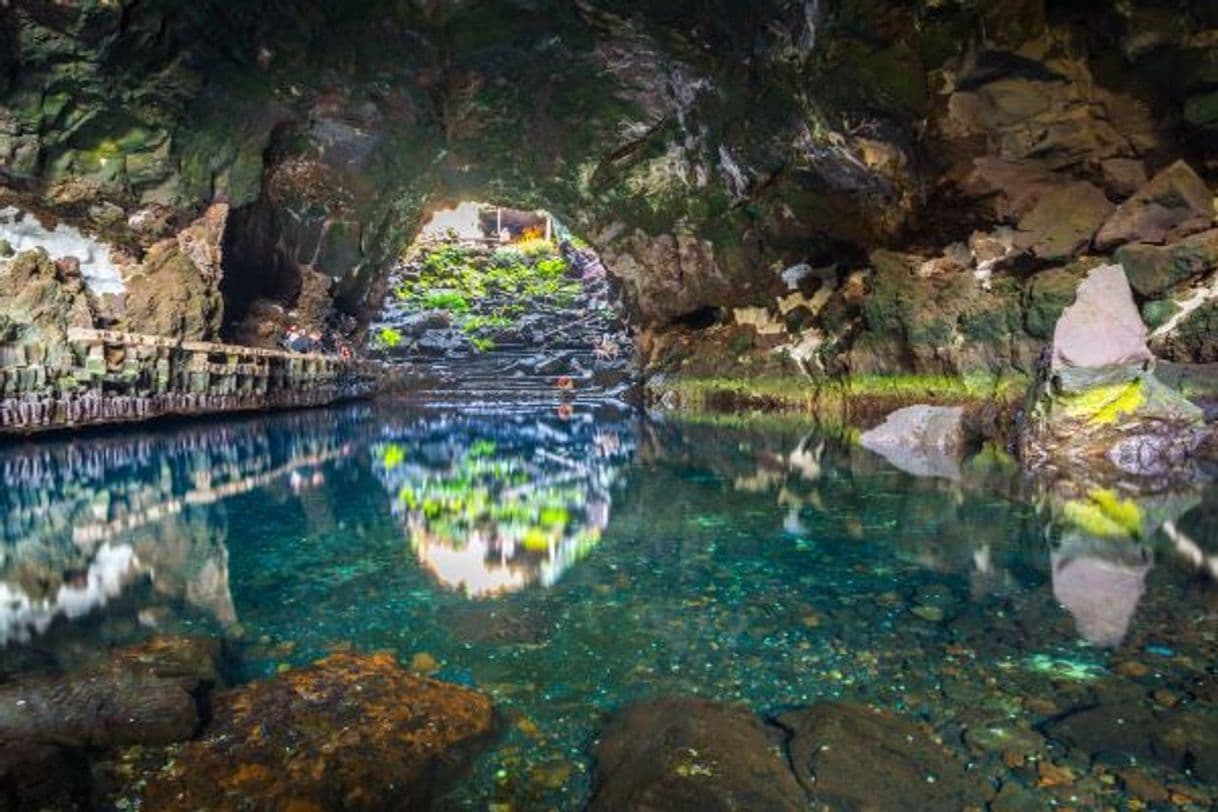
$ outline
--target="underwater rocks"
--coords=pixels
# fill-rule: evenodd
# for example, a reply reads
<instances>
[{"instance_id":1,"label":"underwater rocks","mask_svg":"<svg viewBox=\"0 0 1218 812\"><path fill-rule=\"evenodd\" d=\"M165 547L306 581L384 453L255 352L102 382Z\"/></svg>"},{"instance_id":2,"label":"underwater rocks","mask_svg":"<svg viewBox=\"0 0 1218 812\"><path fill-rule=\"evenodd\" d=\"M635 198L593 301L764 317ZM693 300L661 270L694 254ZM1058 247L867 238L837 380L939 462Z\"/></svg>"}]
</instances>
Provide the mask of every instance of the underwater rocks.
<instances>
[{"instance_id":1,"label":"underwater rocks","mask_svg":"<svg viewBox=\"0 0 1218 812\"><path fill-rule=\"evenodd\" d=\"M1093 269L1079 287L1075 303L1066 308L1056 325L1047 365L1032 392L1032 405L1021 441L1025 460L1036 466L1048 461L1090 472L1096 460L1107 460L1115 470L1134 475L1161 477L1180 471L1204 437L1202 411L1154 376L1155 359L1147 346L1147 331L1136 308L1123 270L1118 264Z\"/></svg>"},{"instance_id":2,"label":"underwater rocks","mask_svg":"<svg viewBox=\"0 0 1218 812\"><path fill-rule=\"evenodd\" d=\"M621 810L692 810L715 812L742 809L801 810L807 808L804 793L781 753L781 732L768 726L746 708L694 698L677 697L648 701L627 707L612 718L594 749L597 769L590 812L607 812Z\"/></svg>"},{"instance_id":3,"label":"underwater rocks","mask_svg":"<svg viewBox=\"0 0 1218 812\"><path fill-rule=\"evenodd\" d=\"M598 761L591 810L662 810L807 809L810 803L818 808L886 810L963 808L983 800L978 784L967 777L962 763L920 727L892 713L845 703L823 703L781 715L773 726L742 707L695 698L673 697L630 705L611 719L593 753Z\"/></svg>"},{"instance_id":4,"label":"underwater rocks","mask_svg":"<svg viewBox=\"0 0 1218 812\"><path fill-rule=\"evenodd\" d=\"M1076 710L1051 721L1045 726L1046 734L1084 752L1091 759L1116 757L1138 762L1157 763L1179 772L1188 771L1203 782L1218 782L1218 720L1204 703L1174 708L1150 708L1135 700L1127 702L1108 702Z\"/></svg>"},{"instance_id":5,"label":"underwater rocks","mask_svg":"<svg viewBox=\"0 0 1218 812\"><path fill-rule=\"evenodd\" d=\"M206 694L219 680L219 647L217 642L195 638L160 638L115 652L105 663L77 674L22 679L0 688L0 738L7 756L13 746L35 743L67 747L105 747L133 743L166 743L191 737L203 723Z\"/></svg>"},{"instance_id":6,"label":"underwater rocks","mask_svg":"<svg viewBox=\"0 0 1218 812\"><path fill-rule=\"evenodd\" d=\"M216 641L197 638L159 638L114 652L105 662L77 673L16 679L0 688L0 795L17 808L72 808L70 800L83 794L89 780L81 773L85 752L131 744L162 745L194 736L206 719L209 693L219 681L219 647Z\"/></svg>"},{"instance_id":7,"label":"underwater rocks","mask_svg":"<svg viewBox=\"0 0 1218 812\"><path fill-rule=\"evenodd\" d=\"M389 654L336 654L311 665L216 695L212 720L201 739L184 744L171 763L157 774L148 776L143 804L150 810L193 810L201 808L326 809L365 810L423 808L433 799L447 780L458 774L495 729L491 699L472 690L412 675Z\"/></svg>"},{"instance_id":8,"label":"underwater rocks","mask_svg":"<svg viewBox=\"0 0 1218 812\"><path fill-rule=\"evenodd\" d=\"M963 763L919 726L893 713L845 703L825 703L781 715L777 721L792 734L788 748L795 773L813 801L837 809L898 810L917 809L961 809L981 802L980 781L968 778Z\"/></svg>"},{"instance_id":9,"label":"underwater rocks","mask_svg":"<svg viewBox=\"0 0 1218 812\"><path fill-rule=\"evenodd\" d=\"M882 424L862 434L859 440L860 445L883 456L896 467L918 476L938 476L953 479L960 477L959 462L965 443L964 411L962 407L915 405L898 410L888 415Z\"/></svg>"}]
</instances>

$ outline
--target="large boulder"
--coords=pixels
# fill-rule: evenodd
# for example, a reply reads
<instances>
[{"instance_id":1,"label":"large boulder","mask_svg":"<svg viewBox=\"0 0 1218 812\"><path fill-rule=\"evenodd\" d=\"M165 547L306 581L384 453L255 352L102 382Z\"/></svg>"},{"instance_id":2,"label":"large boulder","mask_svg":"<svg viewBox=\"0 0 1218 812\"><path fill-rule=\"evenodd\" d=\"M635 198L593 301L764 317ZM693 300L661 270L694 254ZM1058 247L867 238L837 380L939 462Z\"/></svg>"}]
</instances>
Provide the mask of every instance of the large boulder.
<instances>
[{"instance_id":1,"label":"large boulder","mask_svg":"<svg viewBox=\"0 0 1218 812\"><path fill-rule=\"evenodd\" d=\"M676 697L643 702L620 711L610 721L594 751L597 764L593 798L589 807L592 812L630 810L697 810L701 812L725 812L748 809L805 810L807 799L781 753L779 730L767 727L748 709L695 698Z\"/></svg>"},{"instance_id":2,"label":"large boulder","mask_svg":"<svg viewBox=\"0 0 1218 812\"><path fill-rule=\"evenodd\" d=\"M63 348L68 330L74 327L93 327L96 316L96 302L80 276L73 273L69 264L57 264L43 249L23 251L7 261L0 258L0 343L41 343L50 348Z\"/></svg>"},{"instance_id":3,"label":"large boulder","mask_svg":"<svg viewBox=\"0 0 1218 812\"><path fill-rule=\"evenodd\" d=\"M1108 251L1120 245L1133 242L1162 243L1174 235L1179 236L1208 228L1214 220L1214 197L1203 180L1183 161L1177 161L1156 175L1134 195L1122 204L1102 226L1095 238L1095 247L1101 251Z\"/></svg>"},{"instance_id":4,"label":"large boulder","mask_svg":"<svg viewBox=\"0 0 1218 812\"><path fill-rule=\"evenodd\" d=\"M220 284L222 278L223 244L228 212L228 204L214 204L196 221L172 238L168 238L152 245L140 266L128 279L123 321L125 328L134 332L198 340L219 339L224 310Z\"/></svg>"},{"instance_id":5,"label":"large boulder","mask_svg":"<svg viewBox=\"0 0 1218 812\"><path fill-rule=\"evenodd\" d=\"M1115 260L1123 266L1130 284L1142 296L1153 298L1163 295L1182 282L1208 275L1218 269L1218 229L1211 229L1166 246L1136 244L1123 246L1114 255Z\"/></svg>"},{"instance_id":6,"label":"large boulder","mask_svg":"<svg viewBox=\"0 0 1218 812\"><path fill-rule=\"evenodd\" d=\"M194 638L165 638L119 650L102 664L79 673L19 679L0 688L0 754L7 753L15 745L42 744L63 747L105 747L133 743L167 743L191 737L201 725L204 717L200 703L209 689L219 681L218 667L219 651L216 642Z\"/></svg>"},{"instance_id":7,"label":"large boulder","mask_svg":"<svg viewBox=\"0 0 1218 812\"><path fill-rule=\"evenodd\" d=\"M1055 327L1051 346L1050 371L1063 392L1076 392L1099 383L1122 382L1136 378L1153 359L1147 344L1148 331L1133 300L1123 269L1118 264L1094 268L1078 287L1075 302L1064 310Z\"/></svg>"},{"instance_id":8,"label":"large boulder","mask_svg":"<svg viewBox=\"0 0 1218 812\"><path fill-rule=\"evenodd\" d=\"M978 781L969 778L961 761L919 726L892 713L847 703L824 703L784 714L777 721L792 734L788 747L795 774L819 808L883 811L949 809L962 809L983 804Z\"/></svg>"},{"instance_id":9,"label":"large boulder","mask_svg":"<svg viewBox=\"0 0 1218 812\"><path fill-rule=\"evenodd\" d=\"M219 681L219 648L215 641L196 638L160 638L116 651L104 661L76 673L15 678L0 688L0 795L11 809L74 809L91 784L81 754L124 745L161 745L193 737L206 720L209 692Z\"/></svg>"},{"instance_id":10,"label":"large boulder","mask_svg":"<svg viewBox=\"0 0 1218 812\"><path fill-rule=\"evenodd\" d=\"M916 476L936 476L954 479L959 477L959 463L966 441L963 407L954 406L914 405L891 412L882 424L862 434L859 441L862 446L881 455L895 466Z\"/></svg>"},{"instance_id":11,"label":"large boulder","mask_svg":"<svg viewBox=\"0 0 1218 812\"><path fill-rule=\"evenodd\" d=\"M1016 247L1027 251L1037 258L1048 261L1066 260L1088 248L1096 232L1115 209L1100 188L1085 181L1051 185L1043 190L1025 214L1019 218L1017 225Z\"/></svg>"},{"instance_id":12,"label":"large boulder","mask_svg":"<svg viewBox=\"0 0 1218 812\"><path fill-rule=\"evenodd\" d=\"M188 743L164 771L147 777L143 808L163 810L193 810L209 808L378 810L426 808L441 787L468 764L467 758L493 733L494 715L490 698L469 689L411 675L389 655L335 654L311 666L249 684L215 697L213 720L202 738Z\"/></svg>"},{"instance_id":13,"label":"large boulder","mask_svg":"<svg viewBox=\"0 0 1218 812\"><path fill-rule=\"evenodd\" d=\"M1079 287L1075 302L1064 310L1056 325L1047 363L1033 387L1021 443L1026 461L1036 464L1052 461L1087 474L1097 473L1096 463L1105 459L1111 471L1146 476L1167 476L1181 469L1204 437L1202 411L1153 375L1156 360L1147 346L1147 331L1139 315L1124 273L1119 264L1094 268Z\"/></svg>"}]
</instances>

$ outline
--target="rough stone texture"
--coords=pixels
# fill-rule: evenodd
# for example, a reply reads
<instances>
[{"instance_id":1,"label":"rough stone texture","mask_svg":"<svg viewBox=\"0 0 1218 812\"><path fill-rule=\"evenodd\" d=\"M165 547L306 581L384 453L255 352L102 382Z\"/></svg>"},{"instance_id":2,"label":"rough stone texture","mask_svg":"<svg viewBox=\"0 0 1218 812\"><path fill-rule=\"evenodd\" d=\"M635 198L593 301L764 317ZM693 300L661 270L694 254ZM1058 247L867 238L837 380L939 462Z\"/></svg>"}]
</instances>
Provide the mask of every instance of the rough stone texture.
<instances>
[{"instance_id":1,"label":"rough stone texture","mask_svg":"<svg viewBox=\"0 0 1218 812\"><path fill-rule=\"evenodd\" d=\"M1115 253L1114 258L1124 269L1130 284L1141 295L1153 298L1166 293L1182 282L1208 275L1218 269L1218 229L1213 229L1183 239L1167 246L1158 246L1143 244L1125 245Z\"/></svg>"},{"instance_id":2,"label":"rough stone texture","mask_svg":"<svg viewBox=\"0 0 1218 812\"><path fill-rule=\"evenodd\" d=\"M801 810L807 808L804 794L780 752L778 731L767 727L749 710L695 698L671 698L644 702L625 708L612 718L594 749L597 766L590 811L603 812L622 810L705 810L709 812L750 809Z\"/></svg>"},{"instance_id":3,"label":"rough stone texture","mask_svg":"<svg viewBox=\"0 0 1218 812\"><path fill-rule=\"evenodd\" d=\"M549 209L601 251L638 326L658 331L714 308L775 307L784 268L817 267L825 306L791 324L791 347L813 347L801 363L812 373L1030 373L1042 339L1022 296L1046 263L1082 251L1097 212L1130 194L1144 166L1162 167L1187 154L1201 172L1214 163L1211 19L1188 3L1167 15L1151 0L1122 3L806 2L799 0L658 4L636 0L396 3L380 0L255 5L177 4L162 1L59 4L14 0L0 23L0 203L51 216L139 259L161 240L174 239L213 204L230 205L222 254L224 311L234 335L263 338L275 305L358 332L379 303L378 288L403 245L432 211L468 198ZM880 246L913 249L934 267L932 280L899 284L900 296L865 308L864 257ZM158 294L173 300L176 275L137 298L135 313L172 329L211 329L216 317L150 301ZM1008 227L1029 251L978 252L974 266L939 262L946 245ZM1161 196L1131 200L1108 222L1176 205ZM1187 210L1197 210L1199 189L1187 178ZM207 259L182 248L205 279ZM1171 240L1195 226L1172 219Z\"/></svg>"},{"instance_id":4,"label":"rough stone texture","mask_svg":"<svg viewBox=\"0 0 1218 812\"><path fill-rule=\"evenodd\" d=\"M215 696L213 720L200 740L189 742L162 772L148 776L143 801L145 808L163 810L195 810L201 808L316 809L368 810L425 808L494 731L494 714L489 698L468 689L412 675L387 654L362 655L336 654L306 668L294 670Z\"/></svg>"},{"instance_id":5,"label":"rough stone texture","mask_svg":"<svg viewBox=\"0 0 1218 812\"><path fill-rule=\"evenodd\" d=\"M67 277L45 252L34 250L23 252L7 262L0 261L0 343L32 343L52 348L52 353L66 342L68 330L74 327L93 327L95 315L95 303L79 277Z\"/></svg>"},{"instance_id":6,"label":"rough stone texture","mask_svg":"<svg viewBox=\"0 0 1218 812\"><path fill-rule=\"evenodd\" d=\"M138 421L171 414L194 415L218 412L312 406L372 395L379 389L382 368L379 362L201 342L185 342L179 339L73 327L52 351L42 344L0 342L0 434L23 434L70 427Z\"/></svg>"},{"instance_id":7,"label":"rough stone texture","mask_svg":"<svg viewBox=\"0 0 1218 812\"><path fill-rule=\"evenodd\" d=\"M1046 729L1050 735L1080 749L1093 758L1106 755L1133 758L1146 762L1157 762L1177 771L1188 769L1200 780L1210 782L1218 780L1218 763L1213 755L1218 745L1218 721L1204 704L1155 714L1136 702L1102 704L1076 712L1052 722Z\"/></svg>"},{"instance_id":8,"label":"rough stone texture","mask_svg":"<svg viewBox=\"0 0 1218 812\"><path fill-rule=\"evenodd\" d=\"M207 691L219 681L218 669L219 649L217 641L192 638L162 638L115 652L104 664L78 674L21 679L0 687L0 744L6 757L30 744L64 747L105 747L135 743L166 743L189 738L200 728L204 718L200 702L205 700Z\"/></svg>"},{"instance_id":9,"label":"rough stone texture","mask_svg":"<svg viewBox=\"0 0 1218 812\"><path fill-rule=\"evenodd\" d=\"M1123 269L1118 265L1108 265L1091 270L1078 288L1075 302L1064 310L1055 327L1050 360L1050 371L1064 392L1076 392L1087 386L1132 380L1154 359L1147 346L1148 332L1135 305Z\"/></svg>"},{"instance_id":10,"label":"rough stone texture","mask_svg":"<svg viewBox=\"0 0 1218 812\"><path fill-rule=\"evenodd\" d=\"M1084 481L1105 471L1145 477L1188 475L1187 461L1204 438L1202 411L1178 392L1161 383L1154 375L1155 359L1146 344L1147 332L1134 303L1131 291L1119 264L1094 268L1080 286L1075 303L1066 308L1056 325L1049 362L1030 392L1030 407L1020 442L1025 461L1035 465L1050 464L1071 470Z\"/></svg>"},{"instance_id":11,"label":"rough stone texture","mask_svg":"<svg viewBox=\"0 0 1218 812\"><path fill-rule=\"evenodd\" d=\"M1211 225L1215 215L1213 202L1214 196L1206 185L1186 163L1179 160L1157 174L1131 198L1122 204L1101 228L1095 239L1096 249L1110 250L1122 244L1133 242L1162 243L1172 235L1205 229Z\"/></svg>"},{"instance_id":12,"label":"rough stone texture","mask_svg":"<svg viewBox=\"0 0 1218 812\"><path fill-rule=\"evenodd\" d=\"M1140 160L1128 158L1115 158L1104 161L1101 166L1104 188L1113 198L1122 199L1130 197L1146 184L1148 178L1144 162Z\"/></svg>"},{"instance_id":13,"label":"rough stone texture","mask_svg":"<svg viewBox=\"0 0 1218 812\"><path fill-rule=\"evenodd\" d=\"M860 445L883 456L899 468L915 475L959 478L959 462L965 446L964 411L962 407L915 405L898 410L888 415L882 424L862 434L859 440Z\"/></svg>"},{"instance_id":14,"label":"rough stone texture","mask_svg":"<svg viewBox=\"0 0 1218 812\"><path fill-rule=\"evenodd\" d=\"M1018 219L1016 246L1045 261L1054 261L1068 259L1088 247L1097 230L1115 209L1099 188L1086 181L1053 186L1044 190L1026 213Z\"/></svg>"},{"instance_id":15,"label":"rough stone texture","mask_svg":"<svg viewBox=\"0 0 1218 812\"><path fill-rule=\"evenodd\" d=\"M788 747L795 774L814 802L835 809L869 810L958 809L981 803L979 782L966 775L962 762L918 726L891 713L857 705L826 703L782 715L777 721L792 733Z\"/></svg>"}]
</instances>

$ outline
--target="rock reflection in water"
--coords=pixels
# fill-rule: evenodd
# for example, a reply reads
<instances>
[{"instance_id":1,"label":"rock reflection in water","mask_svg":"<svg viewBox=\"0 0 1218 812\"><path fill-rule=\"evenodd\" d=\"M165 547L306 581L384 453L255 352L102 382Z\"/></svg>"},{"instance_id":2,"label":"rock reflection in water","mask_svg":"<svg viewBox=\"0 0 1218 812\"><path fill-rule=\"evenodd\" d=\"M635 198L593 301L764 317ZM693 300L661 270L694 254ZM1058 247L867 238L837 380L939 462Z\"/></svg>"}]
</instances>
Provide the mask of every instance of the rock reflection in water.
<instances>
[{"instance_id":1,"label":"rock reflection in water","mask_svg":"<svg viewBox=\"0 0 1218 812\"><path fill-rule=\"evenodd\" d=\"M85 442L61 441L0 449L0 514L4 541L0 548L0 645L25 642L48 633L59 620L70 623L90 616L146 584L130 611L141 626L157 626L183 611L201 614L227 629L239 622L229 586L227 538L228 520L222 501L284 479L299 493L318 480L322 464L352 454L352 445L336 431L340 421L357 424L368 409L216 422L168 431L98 435Z\"/></svg>"},{"instance_id":2,"label":"rock reflection in water","mask_svg":"<svg viewBox=\"0 0 1218 812\"><path fill-rule=\"evenodd\" d=\"M411 546L422 566L440 583L475 599L514 593L534 584L549 587L598 544L609 519L613 486L634 448L627 424L601 421L514 418L465 417L424 417L393 430L393 437L372 447L374 469L392 498L392 512L404 524Z\"/></svg>"},{"instance_id":3,"label":"rock reflection in water","mask_svg":"<svg viewBox=\"0 0 1218 812\"><path fill-rule=\"evenodd\" d=\"M646 452L658 458L676 454L673 441L696 444L700 462L731 478L737 491L775 494L777 505L785 511L784 530L793 537L805 536L812 525L839 522L844 535L861 540L880 539L891 553L934 571L967 573L974 601L1017 593L1031 583L1044 583L1057 605L1068 614L1080 639L1099 648L1116 648L1125 641L1156 564L1174 566L1206 582L1218 581L1218 556L1207 552L1180 526L1197 510L1204 489L1200 483L1145 493L1126 487L1116 491L1093 483L1029 480L1004 452L990 447L954 463L951 478L932 471L918 476L911 467L818 432L806 433L796 424L784 431L742 432L717 455L704 427L684 426L679 433L652 432L650 440L659 447ZM898 489L901 521L875 525L876 505L856 500L866 483L905 476L907 481ZM938 608L926 609L914 601L920 617L940 617ZM1011 539L1028 538L1028 548L1012 548Z\"/></svg>"}]
</instances>

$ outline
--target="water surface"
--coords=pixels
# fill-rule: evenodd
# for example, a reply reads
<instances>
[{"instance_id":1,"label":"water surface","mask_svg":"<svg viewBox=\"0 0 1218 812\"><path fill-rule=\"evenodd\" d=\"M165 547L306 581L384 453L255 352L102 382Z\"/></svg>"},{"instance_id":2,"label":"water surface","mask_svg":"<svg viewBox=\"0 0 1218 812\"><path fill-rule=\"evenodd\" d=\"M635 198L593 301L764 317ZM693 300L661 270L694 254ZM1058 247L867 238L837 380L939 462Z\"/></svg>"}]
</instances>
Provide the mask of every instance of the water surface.
<instances>
[{"instance_id":1,"label":"water surface","mask_svg":"<svg viewBox=\"0 0 1218 812\"><path fill-rule=\"evenodd\" d=\"M208 634L224 638L238 679L260 678L339 650L391 650L405 663L491 694L506 720L505 733L448 801L452 807L578 808L588 796L592 765L587 751L606 715L634 698L686 693L745 703L766 714L830 698L871 702L924 720L968 760L979 782L1016 783L1044 801L1126 802L1129 792L1111 775L1129 760L1054 734L1054 719L1110 702L1147 706L1153 714L1210 713L1217 690L1213 576L1218 545L1218 491L1207 485L1133 504L1156 518L1130 537L1105 535L1029 485L1001 453L983 452L952 478L915 478L849 443L795 420L743 426L649 422L630 412L522 413L358 407L99 434L0 448L0 676L77 667L106 647L158 633ZM1143 767L1156 781L1208 797L1196 764L1164 758ZM1038 787L1037 759L1070 765L1076 779L1065 789ZM1021 768L1010 757L1012 736L1033 759Z\"/></svg>"}]
</instances>

